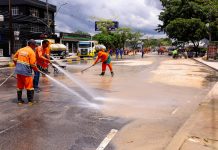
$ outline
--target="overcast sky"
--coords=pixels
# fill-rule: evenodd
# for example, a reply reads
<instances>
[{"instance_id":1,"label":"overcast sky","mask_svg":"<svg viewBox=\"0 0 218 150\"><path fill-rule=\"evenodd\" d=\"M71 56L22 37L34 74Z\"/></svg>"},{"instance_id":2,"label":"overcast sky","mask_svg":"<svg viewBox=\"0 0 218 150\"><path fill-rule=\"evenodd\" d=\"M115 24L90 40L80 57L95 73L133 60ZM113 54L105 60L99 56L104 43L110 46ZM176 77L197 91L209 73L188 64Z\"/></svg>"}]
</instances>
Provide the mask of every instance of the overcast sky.
<instances>
[{"instance_id":1,"label":"overcast sky","mask_svg":"<svg viewBox=\"0 0 218 150\"><path fill-rule=\"evenodd\" d=\"M79 30L91 33L96 33L94 30L94 21L96 21L100 18L111 19L119 22L120 27L129 27L135 30L135 31L139 31L145 34L150 36L154 35L159 36L163 35L163 33L158 33L153 29L157 28L157 25L161 23L158 19L158 16L161 10L161 4L159 0L60 0L48 0L48 2L57 6L57 10L59 9L56 16L56 29L59 31L70 32L74 32ZM67 3L66 6L62 4Z\"/></svg>"}]
</instances>

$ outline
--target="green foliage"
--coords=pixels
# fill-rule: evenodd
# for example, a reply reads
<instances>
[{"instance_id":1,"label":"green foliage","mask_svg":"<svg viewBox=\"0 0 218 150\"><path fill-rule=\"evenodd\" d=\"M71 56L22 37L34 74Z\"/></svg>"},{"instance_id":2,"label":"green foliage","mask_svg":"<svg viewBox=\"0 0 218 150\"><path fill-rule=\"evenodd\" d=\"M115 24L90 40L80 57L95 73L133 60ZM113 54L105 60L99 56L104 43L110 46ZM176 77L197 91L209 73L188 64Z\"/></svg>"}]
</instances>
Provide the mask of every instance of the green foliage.
<instances>
[{"instance_id":1,"label":"green foliage","mask_svg":"<svg viewBox=\"0 0 218 150\"><path fill-rule=\"evenodd\" d=\"M114 47L115 45L115 47L124 48L125 44L127 39L130 39L132 32L131 34L131 29L129 28L118 28L114 33L114 34L116 41L114 41L115 43Z\"/></svg>"},{"instance_id":2,"label":"green foliage","mask_svg":"<svg viewBox=\"0 0 218 150\"><path fill-rule=\"evenodd\" d=\"M98 34L97 34L92 38L94 39L98 41L99 41L99 43L103 44L108 48L124 48L125 45L127 40L129 41L132 47L136 47L137 46L136 41L139 41L139 39L141 36L142 35L138 32L132 32L130 28L119 28L115 31L113 32L104 30L106 29L106 27L102 27L102 32Z\"/></svg>"},{"instance_id":3,"label":"green foliage","mask_svg":"<svg viewBox=\"0 0 218 150\"><path fill-rule=\"evenodd\" d=\"M154 48L152 47L164 46L168 46L172 45L172 42L170 38L163 38L159 39L145 39L143 40L144 44L143 46L146 47L151 47Z\"/></svg>"},{"instance_id":4,"label":"green foliage","mask_svg":"<svg viewBox=\"0 0 218 150\"><path fill-rule=\"evenodd\" d=\"M140 32L133 32L130 36L129 38L129 42L132 48L133 49L137 49L138 47L139 41L141 36L142 36Z\"/></svg>"},{"instance_id":5,"label":"green foliage","mask_svg":"<svg viewBox=\"0 0 218 150\"><path fill-rule=\"evenodd\" d=\"M100 33L98 34L96 34L93 38L93 39L98 41L100 44L104 44L107 48L113 47L113 43L115 39L114 38L112 34Z\"/></svg>"},{"instance_id":6,"label":"green foliage","mask_svg":"<svg viewBox=\"0 0 218 150\"><path fill-rule=\"evenodd\" d=\"M204 38L205 34L207 34L206 27L204 23L199 19L188 19L178 18L174 20L170 22L171 23L166 26L166 32L169 36L170 37L174 39L176 39L179 41L189 42L188 41L196 42Z\"/></svg>"},{"instance_id":7,"label":"green foliage","mask_svg":"<svg viewBox=\"0 0 218 150\"><path fill-rule=\"evenodd\" d=\"M212 33L213 37L213 40L218 39L218 35L216 38L216 36L218 32L218 1L216 0L160 0L162 4L164 10L160 13L159 18L163 23L164 24L158 25L157 31L162 31L166 32L169 37L175 39L179 41L189 42L190 41L194 42L194 44L198 41L204 38L208 38L208 32ZM209 23L210 27L209 29L205 28L207 23ZM198 44L195 45L198 46Z\"/></svg>"}]
</instances>

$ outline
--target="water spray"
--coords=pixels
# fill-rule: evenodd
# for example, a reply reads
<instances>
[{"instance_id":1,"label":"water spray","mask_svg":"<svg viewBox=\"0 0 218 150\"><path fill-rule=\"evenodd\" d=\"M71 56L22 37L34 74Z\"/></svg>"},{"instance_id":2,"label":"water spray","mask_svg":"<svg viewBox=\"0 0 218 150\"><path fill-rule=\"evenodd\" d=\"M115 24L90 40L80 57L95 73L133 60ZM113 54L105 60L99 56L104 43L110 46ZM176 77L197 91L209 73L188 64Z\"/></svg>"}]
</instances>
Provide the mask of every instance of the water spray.
<instances>
[{"instance_id":1,"label":"water spray","mask_svg":"<svg viewBox=\"0 0 218 150\"><path fill-rule=\"evenodd\" d=\"M51 65L59 70L66 75L69 79L75 83L82 89L90 96L91 96L92 99L94 99L96 94L95 93L95 92L91 90L91 89L86 86L81 82L74 76L71 75L73 74L70 74L65 70L62 68L58 66L59 65L54 63L52 64ZM82 71L82 72L94 66L94 65L91 66L83 70ZM57 62L58 61L54 59L56 58L54 58L52 56L53 60ZM97 64L100 63L99 61Z\"/></svg>"},{"instance_id":2,"label":"water spray","mask_svg":"<svg viewBox=\"0 0 218 150\"><path fill-rule=\"evenodd\" d=\"M87 101L87 99L83 97L76 92L71 89L62 83L57 80L56 80L50 76L43 72L39 70L38 69L39 72L47 77L58 84L64 88L78 97L86 101Z\"/></svg>"}]
</instances>

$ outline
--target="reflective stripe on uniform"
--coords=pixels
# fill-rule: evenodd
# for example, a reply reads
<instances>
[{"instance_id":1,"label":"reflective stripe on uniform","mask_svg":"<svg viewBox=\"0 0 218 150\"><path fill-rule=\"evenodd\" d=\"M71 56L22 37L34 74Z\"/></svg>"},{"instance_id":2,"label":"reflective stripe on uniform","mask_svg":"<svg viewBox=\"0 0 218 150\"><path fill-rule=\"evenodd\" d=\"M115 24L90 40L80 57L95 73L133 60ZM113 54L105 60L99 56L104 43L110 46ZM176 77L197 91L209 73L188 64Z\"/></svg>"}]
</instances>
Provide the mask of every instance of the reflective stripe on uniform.
<instances>
[{"instance_id":1,"label":"reflective stripe on uniform","mask_svg":"<svg viewBox=\"0 0 218 150\"><path fill-rule=\"evenodd\" d=\"M17 63L20 63L25 65L30 66L30 64L26 62L19 60L17 60Z\"/></svg>"}]
</instances>

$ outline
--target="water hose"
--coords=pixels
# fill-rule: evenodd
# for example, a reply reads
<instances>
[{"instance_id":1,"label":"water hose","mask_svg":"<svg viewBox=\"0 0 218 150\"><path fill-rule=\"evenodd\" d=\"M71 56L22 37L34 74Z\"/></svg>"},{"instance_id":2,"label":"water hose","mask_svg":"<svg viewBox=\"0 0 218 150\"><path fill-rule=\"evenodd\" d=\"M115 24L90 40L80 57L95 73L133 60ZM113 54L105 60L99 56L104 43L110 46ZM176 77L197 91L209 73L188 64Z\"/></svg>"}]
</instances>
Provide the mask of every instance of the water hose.
<instances>
[{"instance_id":1,"label":"water hose","mask_svg":"<svg viewBox=\"0 0 218 150\"><path fill-rule=\"evenodd\" d=\"M8 76L0 85L0 87L5 83L9 80L8 79L14 75L14 72Z\"/></svg>"},{"instance_id":2,"label":"water hose","mask_svg":"<svg viewBox=\"0 0 218 150\"><path fill-rule=\"evenodd\" d=\"M82 70L81 73L82 73L87 70L94 66L95 65L92 65ZM101 62L97 62L96 64L100 63Z\"/></svg>"},{"instance_id":3,"label":"water hose","mask_svg":"<svg viewBox=\"0 0 218 150\"><path fill-rule=\"evenodd\" d=\"M93 64L92 66L90 66L82 70L81 73L82 73L87 70L94 66Z\"/></svg>"}]
</instances>

